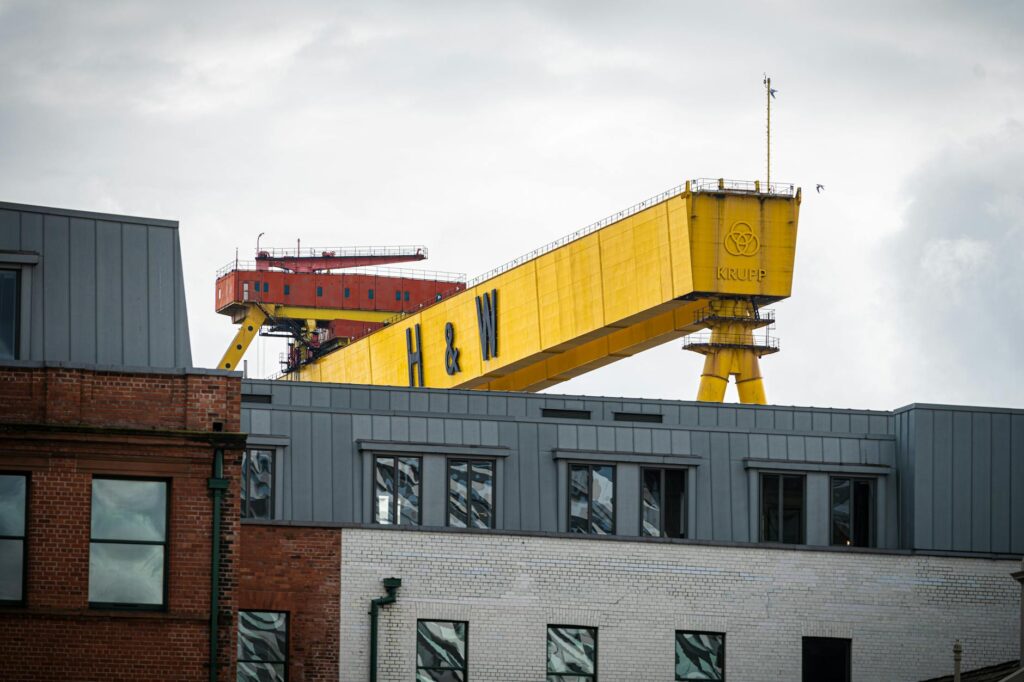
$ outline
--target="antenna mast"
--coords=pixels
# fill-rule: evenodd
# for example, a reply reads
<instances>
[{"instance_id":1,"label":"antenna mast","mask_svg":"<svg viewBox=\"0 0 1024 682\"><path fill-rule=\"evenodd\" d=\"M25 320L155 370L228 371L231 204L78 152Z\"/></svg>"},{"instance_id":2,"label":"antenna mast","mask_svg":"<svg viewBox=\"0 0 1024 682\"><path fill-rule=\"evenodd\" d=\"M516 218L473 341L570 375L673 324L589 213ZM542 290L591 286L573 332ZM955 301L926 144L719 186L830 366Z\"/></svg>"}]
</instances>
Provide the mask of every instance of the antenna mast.
<instances>
[{"instance_id":1,"label":"antenna mast","mask_svg":"<svg viewBox=\"0 0 1024 682\"><path fill-rule=\"evenodd\" d=\"M763 82L765 86L767 119L766 126L766 181L767 189L770 193L771 155L771 95L772 91L771 86L771 80L765 73Z\"/></svg>"}]
</instances>

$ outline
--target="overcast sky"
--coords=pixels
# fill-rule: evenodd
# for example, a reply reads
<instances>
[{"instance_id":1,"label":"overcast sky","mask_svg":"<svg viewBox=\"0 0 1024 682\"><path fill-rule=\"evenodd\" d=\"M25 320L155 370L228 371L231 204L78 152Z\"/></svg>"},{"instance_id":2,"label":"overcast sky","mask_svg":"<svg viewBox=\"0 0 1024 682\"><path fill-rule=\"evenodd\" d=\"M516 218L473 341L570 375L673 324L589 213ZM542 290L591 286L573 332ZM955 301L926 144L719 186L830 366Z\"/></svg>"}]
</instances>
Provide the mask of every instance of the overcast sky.
<instances>
[{"instance_id":1,"label":"overcast sky","mask_svg":"<svg viewBox=\"0 0 1024 682\"><path fill-rule=\"evenodd\" d=\"M782 352L761 361L770 403L888 409L915 402L1024 406L1024 2L821 3L817 2L443 2L203 3L0 2L0 200L180 220L194 361L214 366L234 332L228 319L213 313L214 271L240 252L250 254L261 231L264 245L427 244L431 268L474 275L694 176L757 179L764 175L763 71L779 91L773 110L773 177L804 187L793 298L776 305ZM686 399L695 397L702 360L674 342L560 385L558 392ZM279 349L263 342L249 351L250 370L273 372Z\"/></svg>"}]
</instances>

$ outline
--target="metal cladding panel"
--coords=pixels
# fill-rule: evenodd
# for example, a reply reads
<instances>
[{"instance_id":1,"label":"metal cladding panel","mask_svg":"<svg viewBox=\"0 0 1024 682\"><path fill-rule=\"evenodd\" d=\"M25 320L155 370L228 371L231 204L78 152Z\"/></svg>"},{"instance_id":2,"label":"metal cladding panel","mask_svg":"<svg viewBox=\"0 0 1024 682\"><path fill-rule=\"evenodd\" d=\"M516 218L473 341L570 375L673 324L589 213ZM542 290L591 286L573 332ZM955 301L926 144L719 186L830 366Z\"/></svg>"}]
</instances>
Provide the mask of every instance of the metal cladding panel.
<instances>
[{"instance_id":1,"label":"metal cladding panel","mask_svg":"<svg viewBox=\"0 0 1024 682\"><path fill-rule=\"evenodd\" d=\"M1024 481L1024 412L1017 410L917 405L899 411L896 422L898 445L896 459L900 475L901 510L905 517L902 535L904 543L909 535L914 549L992 553L1024 553L1024 493L1018 493Z\"/></svg>"},{"instance_id":2,"label":"metal cladding panel","mask_svg":"<svg viewBox=\"0 0 1024 682\"><path fill-rule=\"evenodd\" d=\"M38 361L67 361L84 364L163 368L192 367L177 223L166 221L4 203L0 203L0 265L4 262L5 252L20 252L38 261L22 266L23 281L30 290L27 337L19 359Z\"/></svg>"},{"instance_id":3,"label":"metal cladding panel","mask_svg":"<svg viewBox=\"0 0 1024 682\"><path fill-rule=\"evenodd\" d=\"M369 453L398 444L424 457L423 486L424 522L444 523L446 498L444 462L448 447L464 456L475 449L500 461L495 491L496 515L505 530L565 531L568 519L568 462L609 462L619 467L615 498L618 535L638 535L642 467L687 467L690 538L744 542L759 540L758 476L767 471L803 473L806 477L806 538L811 545L829 543L830 475L875 477L878 547L973 552L1017 552L1024 543L1023 496L1015 494L1023 485L1024 412L914 406L895 413L808 408L712 406L681 402L516 394L481 395L469 391L278 383L246 380L246 392L272 396L272 403L242 408L251 427L285 439L280 450L284 519L302 521L370 522L371 472L365 469ZM616 412L664 416L662 423L614 421ZM577 410L583 414L545 414L543 410ZM876 429L867 433L852 432L859 428Z\"/></svg>"}]
</instances>

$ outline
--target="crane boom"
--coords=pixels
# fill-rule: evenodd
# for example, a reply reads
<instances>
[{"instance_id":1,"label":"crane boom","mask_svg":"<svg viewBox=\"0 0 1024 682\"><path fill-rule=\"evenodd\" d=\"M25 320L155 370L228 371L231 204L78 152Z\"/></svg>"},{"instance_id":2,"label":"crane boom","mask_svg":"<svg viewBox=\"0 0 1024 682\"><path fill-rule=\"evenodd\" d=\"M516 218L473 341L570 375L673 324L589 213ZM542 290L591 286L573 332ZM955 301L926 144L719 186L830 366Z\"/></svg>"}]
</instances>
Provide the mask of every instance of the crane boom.
<instances>
[{"instance_id":1,"label":"crane boom","mask_svg":"<svg viewBox=\"0 0 1024 682\"><path fill-rule=\"evenodd\" d=\"M708 355L699 398L718 401L730 374L737 376L743 402L765 402L756 360L778 346L753 341L753 329L760 326L760 307L790 296L801 193L791 185L763 187L758 182L691 181L577 233L469 283L464 291L389 325L285 375L287 379L382 385L536 391L700 329L712 329L710 340L686 346ZM740 301L721 314L722 301Z\"/></svg>"}]
</instances>

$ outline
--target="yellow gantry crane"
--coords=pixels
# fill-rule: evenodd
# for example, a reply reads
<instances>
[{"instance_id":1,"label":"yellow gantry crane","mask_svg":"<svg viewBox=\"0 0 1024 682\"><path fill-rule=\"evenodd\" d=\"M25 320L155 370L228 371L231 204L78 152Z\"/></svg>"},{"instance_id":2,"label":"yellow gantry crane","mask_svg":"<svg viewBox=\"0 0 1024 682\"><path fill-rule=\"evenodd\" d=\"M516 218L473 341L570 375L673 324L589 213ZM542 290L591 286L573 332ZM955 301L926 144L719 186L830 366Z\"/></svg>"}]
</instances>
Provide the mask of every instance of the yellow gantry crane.
<instances>
[{"instance_id":1,"label":"yellow gantry crane","mask_svg":"<svg viewBox=\"0 0 1024 682\"><path fill-rule=\"evenodd\" d=\"M403 316L331 353L324 354L284 375L285 379L397 386L526 391L540 390L649 348L686 336L682 347L707 355L697 399L721 402L730 376L735 376L741 402L763 404L766 400L758 358L778 350L778 342L768 334L775 318L762 307L791 295L801 190L791 185L716 180L692 180L629 208L469 281L464 290L419 311Z\"/></svg>"}]
</instances>

